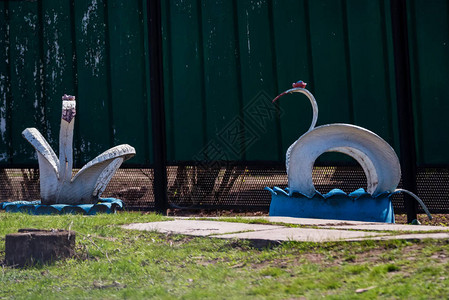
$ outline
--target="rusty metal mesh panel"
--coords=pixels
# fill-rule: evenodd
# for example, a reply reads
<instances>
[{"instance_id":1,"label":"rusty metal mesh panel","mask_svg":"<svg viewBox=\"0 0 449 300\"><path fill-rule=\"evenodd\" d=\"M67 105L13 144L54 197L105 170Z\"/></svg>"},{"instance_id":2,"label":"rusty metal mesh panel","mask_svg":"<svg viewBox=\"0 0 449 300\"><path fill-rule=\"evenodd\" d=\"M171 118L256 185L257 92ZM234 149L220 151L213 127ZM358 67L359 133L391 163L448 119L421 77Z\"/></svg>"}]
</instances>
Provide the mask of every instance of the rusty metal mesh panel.
<instances>
[{"instance_id":1,"label":"rusty metal mesh panel","mask_svg":"<svg viewBox=\"0 0 449 300\"><path fill-rule=\"evenodd\" d=\"M114 197L123 200L125 205L125 209L137 209L150 210L154 208L154 196L153 191L154 173L153 169L122 169L124 168L118 170L108 185L101 197Z\"/></svg>"},{"instance_id":2,"label":"rusty metal mesh panel","mask_svg":"<svg viewBox=\"0 0 449 300\"><path fill-rule=\"evenodd\" d=\"M418 168L417 175L417 195L421 198L428 208L432 213L449 213L449 168ZM423 211L419 209L419 212L422 213Z\"/></svg>"},{"instance_id":3,"label":"rusty metal mesh panel","mask_svg":"<svg viewBox=\"0 0 449 300\"><path fill-rule=\"evenodd\" d=\"M38 169L30 168L28 169L0 169L0 201L32 200L36 200L40 198L39 181L39 173Z\"/></svg>"},{"instance_id":4,"label":"rusty metal mesh panel","mask_svg":"<svg viewBox=\"0 0 449 300\"><path fill-rule=\"evenodd\" d=\"M366 191L367 180L363 170L358 164L353 166L329 166L319 167L315 166L312 175L316 189L321 193L326 193L335 188L338 188L347 193L354 191L360 188L364 188ZM404 198L402 194L398 194L391 197L395 213L405 213L406 209L404 205ZM402 179L397 187L402 188ZM449 210L449 202L447 205Z\"/></svg>"},{"instance_id":5,"label":"rusty metal mesh panel","mask_svg":"<svg viewBox=\"0 0 449 300\"><path fill-rule=\"evenodd\" d=\"M242 209L267 209L271 200L271 195L263 188L272 185L286 187L286 182L285 169L269 167L250 167L239 165L229 166L204 167L198 166L175 166L169 167L167 171L168 176L168 193L170 204L174 207L209 207L216 206L217 208L234 207L238 207Z\"/></svg>"},{"instance_id":6,"label":"rusty metal mesh panel","mask_svg":"<svg viewBox=\"0 0 449 300\"><path fill-rule=\"evenodd\" d=\"M271 199L270 192L263 190L266 186L270 187L277 186L283 188L287 187L287 178L284 165L268 166L221 165L207 167L182 165L167 167L167 176L169 204L173 207L226 209L231 208L245 210L268 210ZM154 174L153 169L139 169L121 168L117 172L101 197L115 197L123 200L127 209L137 209L150 210L154 208L153 182ZM432 213L449 213L449 169L443 168L419 168L417 176L417 194L424 202ZM39 199L39 174L38 169L31 168L25 169L8 169L2 168L0 172L0 201L31 200ZM360 166L315 166L312 175L315 186L319 192L326 193L335 187L347 192L351 192L361 187L366 188L366 178ZM395 195L392 199L396 214L406 212L402 195ZM418 206L418 212L423 213L422 209Z\"/></svg>"},{"instance_id":7,"label":"rusty metal mesh panel","mask_svg":"<svg viewBox=\"0 0 449 300\"><path fill-rule=\"evenodd\" d=\"M256 209L268 211L271 200L271 194L263 188L277 186L281 188L287 187L287 180L286 171L284 165L272 166L246 166L242 165L224 166L217 165L212 167L196 166L172 166L167 168L168 180L168 195L171 206L181 208L234 208L252 210ZM316 188L320 193L327 193L334 188L338 188L348 193L360 188L366 188L367 180L362 168L357 166L315 166L312 173L313 181ZM397 195L392 198L394 207L400 212L404 212L403 195Z\"/></svg>"}]
</instances>

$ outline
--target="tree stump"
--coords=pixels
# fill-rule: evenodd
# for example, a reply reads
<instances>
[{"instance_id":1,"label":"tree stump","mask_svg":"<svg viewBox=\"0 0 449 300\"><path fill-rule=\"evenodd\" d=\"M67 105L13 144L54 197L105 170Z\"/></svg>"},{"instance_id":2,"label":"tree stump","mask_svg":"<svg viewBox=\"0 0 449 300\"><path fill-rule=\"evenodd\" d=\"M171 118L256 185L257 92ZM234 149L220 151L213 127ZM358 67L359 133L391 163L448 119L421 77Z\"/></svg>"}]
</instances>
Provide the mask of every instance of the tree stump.
<instances>
[{"instance_id":1,"label":"tree stump","mask_svg":"<svg viewBox=\"0 0 449 300\"><path fill-rule=\"evenodd\" d=\"M42 264L65 258L72 257L75 253L74 249L75 245L75 232L63 230L51 230L29 229L19 229L19 233L8 234L6 235L5 244L5 261L7 265L21 267L33 265L37 263L42 263Z\"/></svg>"}]
</instances>

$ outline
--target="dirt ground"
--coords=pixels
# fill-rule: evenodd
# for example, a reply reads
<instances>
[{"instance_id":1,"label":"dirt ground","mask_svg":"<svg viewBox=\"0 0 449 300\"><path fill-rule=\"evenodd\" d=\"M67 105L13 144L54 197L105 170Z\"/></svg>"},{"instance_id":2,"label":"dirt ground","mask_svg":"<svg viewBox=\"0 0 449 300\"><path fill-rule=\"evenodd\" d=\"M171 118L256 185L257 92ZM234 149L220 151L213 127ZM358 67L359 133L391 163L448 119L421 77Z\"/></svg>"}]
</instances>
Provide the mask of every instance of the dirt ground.
<instances>
[{"instance_id":1,"label":"dirt ground","mask_svg":"<svg viewBox=\"0 0 449 300\"><path fill-rule=\"evenodd\" d=\"M447 214L432 214L432 220L429 220L429 219L426 214L419 214L418 217L419 222L423 225L442 226L449 226L449 215ZM396 213L395 218L396 223L401 224L406 224L407 222L407 215L405 214L397 214Z\"/></svg>"}]
</instances>

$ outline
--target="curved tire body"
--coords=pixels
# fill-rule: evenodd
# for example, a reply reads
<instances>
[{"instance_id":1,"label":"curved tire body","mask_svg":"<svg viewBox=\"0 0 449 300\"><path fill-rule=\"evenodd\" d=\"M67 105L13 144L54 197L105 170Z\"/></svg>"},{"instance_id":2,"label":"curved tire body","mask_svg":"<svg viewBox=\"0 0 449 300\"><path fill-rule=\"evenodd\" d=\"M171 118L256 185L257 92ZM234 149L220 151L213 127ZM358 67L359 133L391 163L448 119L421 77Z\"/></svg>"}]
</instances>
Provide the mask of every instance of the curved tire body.
<instances>
[{"instance_id":1,"label":"curved tire body","mask_svg":"<svg viewBox=\"0 0 449 300\"><path fill-rule=\"evenodd\" d=\"M302 136L291 146L288 164L288 181L290 193L299 192L309 197L313 197L316 192L312 178L312 169L317 158L325 152L338 152L343 153L352 157L361 165L367 178L367 191L374 196L384 192L393 192L399 183L401 176L399 160L395 152L389 144L376 134L368 130L358 126L347 124L330 124L318 127L306 133Z\"/></svg>"}]
</instances>

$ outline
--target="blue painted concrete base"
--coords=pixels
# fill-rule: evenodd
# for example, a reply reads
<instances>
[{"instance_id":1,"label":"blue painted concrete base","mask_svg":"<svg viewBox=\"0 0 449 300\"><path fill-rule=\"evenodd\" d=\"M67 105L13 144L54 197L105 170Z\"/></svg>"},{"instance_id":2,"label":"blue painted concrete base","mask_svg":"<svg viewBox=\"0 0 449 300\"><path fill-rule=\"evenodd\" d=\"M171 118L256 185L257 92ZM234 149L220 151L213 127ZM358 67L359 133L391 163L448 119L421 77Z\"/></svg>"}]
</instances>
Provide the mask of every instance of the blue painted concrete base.
<instances>
[{"instance_id":1,"label":"blue painted concrete base","mask_svg":"<svg viewBox=\"0 0 449 300\"><path fill-rule=\"evenodd\" d=\"M123 208L123 204L122 200L114 198L100 198L99 202L95 204L67 205L67 204L41 205L41 200L31 201L22 201L6 202L0 203L0 209L9 212L23 212L35 215L67 214L75 214L94 215L98 213L113 213Z\"/></svg>"},{"instance_id":2,"label":"blue painted concrete base","mask_svg":"<svg viewBox=\"0 0 449 300\"><path fill-rule=\"evenodd\" d=\"M308 218L361 221L374 222L395 223L392 203L390 199L391 193L386 193L373 197L362 189L357 190L352 193L348 194L339 189L335 189L324 195L317 193L311 198L295 192L290 196L288 191L276 187L272 188L264 188L272 193L272 199L269 214L271 216L282 216Z\"/></svg>"}]
</instances>

